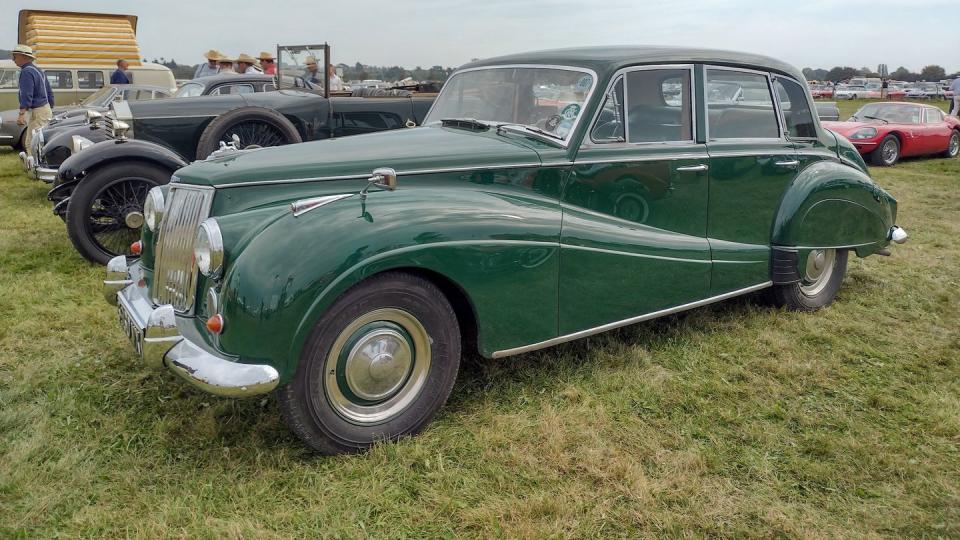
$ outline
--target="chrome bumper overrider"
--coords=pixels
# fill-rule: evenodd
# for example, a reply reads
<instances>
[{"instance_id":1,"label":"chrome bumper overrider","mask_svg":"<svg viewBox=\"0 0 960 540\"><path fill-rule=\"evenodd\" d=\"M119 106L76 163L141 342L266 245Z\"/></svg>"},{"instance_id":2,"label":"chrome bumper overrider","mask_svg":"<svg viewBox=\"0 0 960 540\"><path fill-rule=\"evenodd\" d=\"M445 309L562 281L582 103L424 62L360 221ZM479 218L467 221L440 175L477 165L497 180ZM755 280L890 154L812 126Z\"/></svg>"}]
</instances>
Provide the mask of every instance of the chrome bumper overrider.
<instances>
[{"instance_id":1,"label":"chrome bumper overrider","mask_svg":"<svg viewBox=\"0 0 960 540\"><path fill-rule=\"evenodd\" d=\"M34 174L37 179L47 183L51 183L56 180L58 173L58 168L48 168L37 166L34 170Z\"/></svg>"},{"instance_id":2,"label":"chrome bumper overrider","mask_svg":"<svg viewBox=\"0 0 960 540\"><path fill-rule=\"evenodd\" d=\"M188 336L192 329L188 321L183 322L182 332L173 306L168 305L154 306L149 299L148 288L141 282L142 272L138 262L128 267L124 256L117 256L108 263L107 278L104 282L104 297L111 304L117 306L121 325L145 363L152 367L165 366L196 387L210 393L227 397L244 397L271 392L279 384L279 373L272 366L239 363L228 357L221 356L198 344L201 340L196 335L192 341Z\"/></svg>"}]
</instances>

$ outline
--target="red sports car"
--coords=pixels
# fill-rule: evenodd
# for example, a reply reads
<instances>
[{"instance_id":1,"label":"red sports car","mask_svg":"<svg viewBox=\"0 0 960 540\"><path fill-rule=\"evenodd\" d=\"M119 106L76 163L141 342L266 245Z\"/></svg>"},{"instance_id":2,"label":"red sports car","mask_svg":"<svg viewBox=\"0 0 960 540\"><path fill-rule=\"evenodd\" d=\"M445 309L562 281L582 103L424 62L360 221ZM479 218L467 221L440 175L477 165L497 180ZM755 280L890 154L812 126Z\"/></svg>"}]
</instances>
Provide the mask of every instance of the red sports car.
<instances>
[{"instance_id":1,"label":"red sports car","mask_svg":"<svg viewBox=\"0 0 960 540\"><path fill-rule=\"evenodd\" d=\"M898 102L881 102L864 105L846 122L822 122L823 126L849 139L855 146L872 164L880 166L892 166L902 157L939 154L944 157L956 157L960 151L960 121L955 117L945 115L939 108L925 104Z\"/></svg>"}]
</instances>

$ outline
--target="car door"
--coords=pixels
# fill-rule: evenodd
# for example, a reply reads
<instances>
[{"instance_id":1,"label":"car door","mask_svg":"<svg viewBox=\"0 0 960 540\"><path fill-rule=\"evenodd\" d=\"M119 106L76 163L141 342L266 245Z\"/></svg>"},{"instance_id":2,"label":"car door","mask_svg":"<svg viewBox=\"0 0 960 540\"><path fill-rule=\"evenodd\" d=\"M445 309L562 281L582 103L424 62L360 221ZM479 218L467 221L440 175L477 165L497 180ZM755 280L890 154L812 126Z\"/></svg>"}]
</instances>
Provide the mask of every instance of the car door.
<instances>
[{"instance_id":1,"label":"car door","mask_svg":"<svg viewBox=\"0 0 960 540\"><path fill-rule=\"evenodd\" d=\"M705 76L708 97L706 105L707 149L709 156L709 221L707 234L712 254L711 295L717 295L766 283L770 277L770 241L772 224L783 192L796 175L800 164L793 143L786 138L780 125L770 88L770 77L767 73L737 68L706 66ZM743 88L742 98L733 101L711 98L711 86L738 84Z\"/></svg>"},{"instance_id":2,"label":"car door","mask_svg":"<svg viewBox=\"0 0 960 540\"><path fill-rule=\"evenodd\" d=\"M707 181L708 156L704 144L696 140L693 74L692 65L630 67L618 73L607 90L605 101L576 156L561 196L563 213L559 294L560 317L558 323L560 336L632 319L704 298L710 283L710 253L706 239Z\"/></svg>"},{"instance_id":3,"label":"car door","mask_svg":"<svg viewBox=\"0 0 960 540\"><path fill-rule=\"evenodd\" d=\"M952 130L945 120L942 111L933 107L924 107L924 115L922 127L923 145L924 153L929 154L940 153L947 149L952 132Z\"/></svg>"}]
</instances>

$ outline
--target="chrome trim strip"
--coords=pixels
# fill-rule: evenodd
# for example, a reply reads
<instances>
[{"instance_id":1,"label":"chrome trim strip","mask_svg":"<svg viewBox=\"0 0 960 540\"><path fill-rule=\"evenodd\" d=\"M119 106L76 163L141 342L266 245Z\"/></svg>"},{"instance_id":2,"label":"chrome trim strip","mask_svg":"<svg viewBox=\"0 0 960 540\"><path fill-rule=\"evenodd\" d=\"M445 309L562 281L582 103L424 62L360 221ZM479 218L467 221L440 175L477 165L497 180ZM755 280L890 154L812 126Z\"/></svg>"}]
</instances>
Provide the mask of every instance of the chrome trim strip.
<instances>
[{"instance_id":1,"label":"chrome trim strip","mask_svg":"<svg viewBox=\"0 0 960 540\"><path fill-rule=\"evenodd\" d=\"M424 118L429 118L444 92L448 88L453 87L449 84L458 74L476 71L496 69L511 69L515 68L524 69L552 69L577 72L591 74L593 81L590 89L583 99L581 107L581 113L589 106L598 86L599 80L597 72L590 68L582 67L546 64L492 64L472 68L460 69L451 74L440 93L434 101ZM567 136L563 141L557 141L565 149L569 147L569 143L573 139L584 115L580 114L568 131Z\"/></svg>"},{"instance_id":2,"label":"chrome trim strip","mask_svg":"<svg viewBox=\"0 0 960 540\"><path fill-rule=\"evenodd\" d=\"M614 164L634 162L677 160L708 159L711 157L706 151L692 153L670 153L648 154L631 157L611 157L603 159L594 159L574 160L573 165L610 163Z\"/></svg>"},{"instance_id":3,"label":"chrome trim strip","mask_svg":"<svg viewBox=\"0 0 960 540\"><path fill-rule=\"evenodd\" d=\"M312 210L340 200L351 197L355 194L350 193L348 194L331 195L312 198L297 200L290 205L294 217L298 217Z\"/></svg>"},{"instance_id":4,"label":"chrome trim strip","mask_svg":"<svg viewBox=\"0 0 960 540\"><path fill-rule=\"evenodd\" d=\"M705 299L615 322L569 334L541 342L519 347L494 352L492 358L501 358L533 351L590 336L618 328L703 306L767 288L773 285L772 281L759 284Z\"/></svg>"},{"instance_id":5,"label":"chrome trim strip","mask_svg":"<svg viewBox=\"0 0 960 540\"><path fill-rule=\"evenodd\" d=\"M138 120L157 119L167 119L194 118L203 118L214 117L219 116L216 114L207 114L203 115L182 115L170 116L138 117Z\"/></svg>"},{"instance_id":6,"label":"chrome trim strip","mask_svg":"<svg viewBox=\"0 0 960 540\"><path fill-rule=\"evenodd\" d=\"M561 249L570 249L615 255L642 258L692 263L709 264L713 261L707 259L692 259L654 255L639 253L614 250L569 244L560 244Z\"/></svg>"}]
</instances>

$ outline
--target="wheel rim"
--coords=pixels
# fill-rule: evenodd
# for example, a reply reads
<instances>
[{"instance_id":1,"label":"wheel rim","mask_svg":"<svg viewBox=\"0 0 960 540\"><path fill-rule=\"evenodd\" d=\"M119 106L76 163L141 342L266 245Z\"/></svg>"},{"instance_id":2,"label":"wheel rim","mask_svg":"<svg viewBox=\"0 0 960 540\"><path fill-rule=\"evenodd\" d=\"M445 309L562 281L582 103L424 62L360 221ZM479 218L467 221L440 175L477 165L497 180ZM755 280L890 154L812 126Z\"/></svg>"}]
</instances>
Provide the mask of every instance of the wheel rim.
<instances>
[{"instance_id":1,"label":"wheel rim","mask_svg":"<svg viewBox=\"0 0 960 540\"><path fill-rule=\"evenodd\" d=\"M951 137L949 147L949 152L950 156L956 156L960 150L960 134L954 133Z\"/></svg>"},{"instance_id":2,"label":"wheel rim","mask_svg":"<svg viewBox=\"0 0 960 540\"><path fill-rule=\"evenodd\" d=\"M883 145L881 153L884 163L888 164L893 164L896 160L898 151L897 150L897 142L891 139L886 141Z\"/></svg>"},{"instance_id":3,"label":"wheel rim","mask_svg":"<svg viewBox=\"0 0 960 540\"><path fill-rule=\"evenodd\" d=\"M225 132L221 140L226 143L231 143L233 134L238 136L243 149L254 147L267 147L285 144L287 141L282 132L277 128L269 124L262 122L242 122L233 126Z\"/></svg>"},{"instance_id":4,"label":"wheel rim","mask_svg":"<svg viewBox=\"0 0 960 540\"><path fill-rule=\"evenodd\" d=\"M350 422L363 425L377 424L389 421L404 411L416 398L424 387L431 364L430 338L420 321L408 312L393 307L371 311L351 322L337 337L326 359L324 375L324 392L327 400L338 415Z\"/></svg>"},{"instance_id":5,"label":"wheel rim","mask_svg":"<svg viewBox=\"0 0 960 540\"><path fill-rule=\"evenodd\" d=\"M87 222L89 235L97 246L102 250L113 255L134 255L130 250L131 244L139 239L143 220L143 206L148 192L155 184L143 178L122 178L104 187L94 196Z\"/></svg>"},{"instance_id":6,"label":"wheel rim","mask_svg":"<svg viewBox=\"0 0 960 540\"><path fill-rule=\"evenodd\" d=\"M808 296L816 296L825 289L832 275L836 260L836 249L826 249L824 250L811 250L806 259L804 274L800 288L803 293Z\"/></svg>"}]
</instances>

